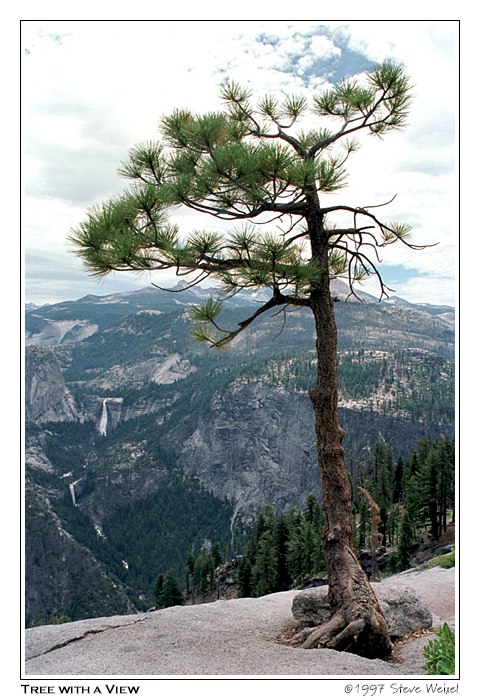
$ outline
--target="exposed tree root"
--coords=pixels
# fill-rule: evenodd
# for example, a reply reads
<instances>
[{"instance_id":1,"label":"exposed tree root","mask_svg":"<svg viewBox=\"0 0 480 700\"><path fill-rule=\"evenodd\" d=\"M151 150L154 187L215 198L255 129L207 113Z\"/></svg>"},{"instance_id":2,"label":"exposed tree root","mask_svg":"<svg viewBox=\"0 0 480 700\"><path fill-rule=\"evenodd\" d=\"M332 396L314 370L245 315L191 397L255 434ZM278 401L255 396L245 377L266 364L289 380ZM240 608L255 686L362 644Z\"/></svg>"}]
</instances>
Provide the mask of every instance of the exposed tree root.
<instances>
[{"instance_id":1,"label":"exposed tree root","mask_svg":"<svg viewBox=\"0 0 480 700\"><path fill-rule=\"evenodd\" d=\"M388 637L383 635L363 618L358 619L347 622L342 613L337 613L327 622L316 627L305 628L292 637L290 644L294 646L300 646L305 649L322 648L334 649L338 651L346 651L370 658L385 658L389 656L392 649L392 645Z\"/></svg>"},{"instance_id":2,"label":"exposed tree root","mask_svg":"<svg viewBox=\"0 0 480 700\"><path fill-rule=\"evenodd\" d=\"M345 650L353 643L355 643L359 634L365 627L365 621L362 619L355 620L345 625L344 621L341 615L336 615L329 622L315 628L309 635L302 645L303 648L308 649L316 647L324 647L337 649L340 645Z\"/></svg>"},{"instance_id":3,"label":"exposed tree root","mask_svg":"<svg viewBox=\"0 0 480 700\"><path fill-rule=\"evenodd\" d=\"M327 646L328 642L336 635L337 631L341 629L343 622L343 618L339 615L335 615L327 622L321 625L311 628L304 629L298 636L302 635L302 648L308 649L320 646Z\"/></svg>"}]
</instances>

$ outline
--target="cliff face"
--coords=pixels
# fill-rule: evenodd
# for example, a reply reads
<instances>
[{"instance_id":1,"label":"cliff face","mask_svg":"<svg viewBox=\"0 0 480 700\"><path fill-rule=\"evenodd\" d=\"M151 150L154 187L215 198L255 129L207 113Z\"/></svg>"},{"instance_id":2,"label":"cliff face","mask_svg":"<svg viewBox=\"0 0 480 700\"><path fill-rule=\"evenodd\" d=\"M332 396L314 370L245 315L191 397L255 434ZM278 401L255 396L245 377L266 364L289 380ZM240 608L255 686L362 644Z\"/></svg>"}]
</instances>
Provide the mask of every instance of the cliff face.
<instances>
[{"instance_id":1,"label":"cliff face","mask_svg":"<svg viewBox=\"0 0 480 700\"><path fill-rule=\"evenodd\" d=\"M26 353L25 366L25 405L26 419L38 423L76 420L78 416L78 411L71 393L66 387L60 365L53 352L45 348L33 347Z\"/></svg>"},{"instance_id":2,"label":"cliff face","mask_svg":"<svg viewBox=\"0 0 480 700\"><path fill-rule=\"evenodd\" d=\"M231 498L235 503L236 515L250 520L267 503L280 510L292 505L303 506L305 494L320 495L312 410L308 399L291 393L283 388L254 382L230 386L224 394L215 394L208 409L194 415L179 430L170 436L168 444L178 457L183 472L198 477L203 485L221 498Z\"/></svg>"}]
</instances>

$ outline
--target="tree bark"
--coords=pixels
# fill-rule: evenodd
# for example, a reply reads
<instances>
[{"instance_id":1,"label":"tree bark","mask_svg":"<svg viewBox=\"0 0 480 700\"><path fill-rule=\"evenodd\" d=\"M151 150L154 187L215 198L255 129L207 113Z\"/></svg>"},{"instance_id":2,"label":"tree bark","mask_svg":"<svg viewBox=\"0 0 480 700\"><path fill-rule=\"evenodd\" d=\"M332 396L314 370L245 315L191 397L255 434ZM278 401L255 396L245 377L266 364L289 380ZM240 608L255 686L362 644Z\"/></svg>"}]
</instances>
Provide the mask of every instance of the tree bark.
<instances>
[{"instance_id":1,"label":"tree bark","mask_svg":"<svg viewBox=\"0 0 480 700\"><path fill-rule=\"evenodd\" d=\"M330 294L329 275L325 272L311 295L311 308L315 318L317 337L317 386L309 392L315 416L318 458L323 491L324 527L324 545L328 569L329 601L333 618L327 623L317 628L304 643L303 647L324 646L340 650L344 650L371 658L384 658L390 654L392 648L385 620L372 589L355 553L353 542L353 509L351 487L345 463L342 442L344 432L340 426L338 412L337 345L337 333L333 302Z\"/></svg>"}]
</instances>

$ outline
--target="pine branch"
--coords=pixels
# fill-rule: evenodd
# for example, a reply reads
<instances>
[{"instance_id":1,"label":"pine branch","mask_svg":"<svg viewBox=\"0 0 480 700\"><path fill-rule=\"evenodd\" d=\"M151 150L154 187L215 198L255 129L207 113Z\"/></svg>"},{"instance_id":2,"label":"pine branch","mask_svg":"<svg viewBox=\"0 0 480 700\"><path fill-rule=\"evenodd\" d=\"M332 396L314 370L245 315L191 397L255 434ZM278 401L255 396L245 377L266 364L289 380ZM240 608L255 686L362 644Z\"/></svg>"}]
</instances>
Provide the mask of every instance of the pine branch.
<instances>
[{"instance_id":1,"label":"pine branch","mask_svg":"<svg viewBox=\"0 0 480 700\"><path fill-rule=\"evenodd\" d=\"M197 329L196 340L201 340L208 343L212 347L221 348L227 345L243 331L247 328L259 317L265 313L278 306L292 305L300 307L305 307L311 305L308 300L293 296L281 293L278 288L274 288L273 293L271 298L251 315L239 323L236 329L229 331L222 330L217 324L214 324L215 328L220 331L223 335L219 337L210 335L204 326ZM207 319L205 315L201 313L196 317L200 320L214 320L212 319ZM215 307L215 316L218 311Z\"/></svg>"}]
</instances>

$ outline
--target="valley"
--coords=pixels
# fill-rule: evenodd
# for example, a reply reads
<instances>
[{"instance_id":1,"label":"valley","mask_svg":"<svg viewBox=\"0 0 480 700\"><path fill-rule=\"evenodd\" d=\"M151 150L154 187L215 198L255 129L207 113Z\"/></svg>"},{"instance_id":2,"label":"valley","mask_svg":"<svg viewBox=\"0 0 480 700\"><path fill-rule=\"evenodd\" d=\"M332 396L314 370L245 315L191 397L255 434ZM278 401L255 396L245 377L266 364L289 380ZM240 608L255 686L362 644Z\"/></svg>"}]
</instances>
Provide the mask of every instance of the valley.
<instances>
[{"instance_id":1,"label":"valley","mask_svg":"<svg viewBox=\"0 0 480 700\"><path fill-rule=\"evenodd\" d=\"M180 287L172 293L153 288L105 297L88 296L77 301L30 309L26 313L25 411L26 415L25 517L26 521L26 622L64 611L72 620L149 608L152 583L159 571L175 568L181 576L189 552L197 553L205 542L219 542L227 556L235 553L245 540L259 511L270 504L278 513L292 506L303 507L307 496L321 497L311 407L307 393L314 376L312 319L303 312L270 317L239 335L227 353L204 348L192 342L189 310L207 291ZM339 345L340 410L348 462L354 471L369 460L376 442L388 444L396 457L410 453L420 439L454 435L454 310L443 307L419 307L400 301L382 305L367 296L364 303L346 301L341 286L335 290ZM231 328L253 310L259 299L243 293L227 303L221 322Z\"/></svg>"}]
</instances>

